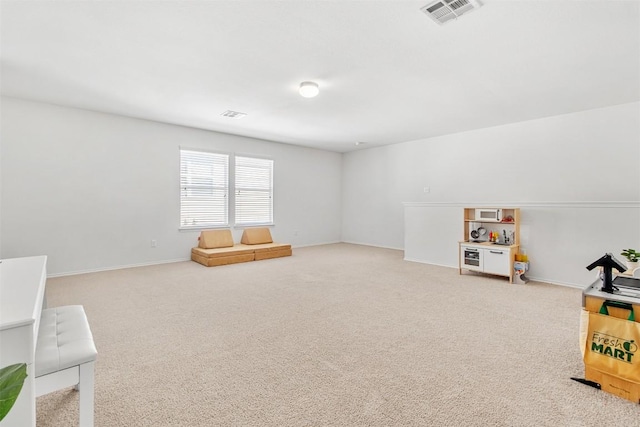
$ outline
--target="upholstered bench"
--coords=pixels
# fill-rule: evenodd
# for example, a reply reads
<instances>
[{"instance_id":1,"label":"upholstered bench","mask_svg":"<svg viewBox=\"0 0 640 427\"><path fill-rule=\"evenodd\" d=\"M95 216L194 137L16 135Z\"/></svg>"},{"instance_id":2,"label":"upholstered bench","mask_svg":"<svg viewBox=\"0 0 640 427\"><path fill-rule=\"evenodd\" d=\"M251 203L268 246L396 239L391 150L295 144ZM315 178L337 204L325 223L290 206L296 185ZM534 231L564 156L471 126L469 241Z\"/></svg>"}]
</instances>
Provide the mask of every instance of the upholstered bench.
<instances>
[{"instance_id":1,"label":"upholstered bench","mask_svg":"<svg viewBox=\"0 0 640 427\"><path fill-rule=\"evenodd\" d=\"M208 267L280 257L292 255L291 244L273 243L269 228L248 228L244 230L240 244L234 244L230 229L209 230L201 232L198 247L192 248L191 253L191 260Z\"/></svg>"},{"instance_id":2,"label":"upholstered bench","mask_svg":"<svg viewBox=\"0 0 640 427\"><path fill-rule=\"evenodd\" d=\"M234 245L232 234L229 229L212 230L202 231L200 235L198 247L192 248L191 253L191 259L207 267L224 265L243 262L254 261L254 249L241 245Z\"/></svg>"},{"instance_id":3,"label":"upholstered bench","mask_svg":"<svg viewBox=\"0 0 640 427\"><path fill-rule=\"evenodd\" d=\"M255 255L255 260L260 260L280 257L291 256L292 252L291 245L282 243L274 243L269 229L265 227L261 227L257 228L245 228L241 239L241 243L254 249Z\"/></svg>"},{"instance_id":4,"label":"upholstered bench","mask_svg":"<svg viewBox=\"0 0 640 427\"><path fill-rule=\"evenodd\" d=\"M93 427L94 411L94 364L97 354L89 324L82 306L78 305L42 309L35 356L35 379L36 397L67 387L74 386L79 390L79 427Z\"/></svg>"},{"instance_id":5,"label":"upholstered bench","mask_svg":"<svg viewBox=\"0 0 640 427\"><path fill-rule=\"evenodd\" d=\"M192 260L208 267L224 265L252 261L254 260L254 250L250 248L246 249L240 249L237 247L231 247L227 248L213 248L209 249L197 248L192 248L191 255Z\"/></svg>"}]
</instances>

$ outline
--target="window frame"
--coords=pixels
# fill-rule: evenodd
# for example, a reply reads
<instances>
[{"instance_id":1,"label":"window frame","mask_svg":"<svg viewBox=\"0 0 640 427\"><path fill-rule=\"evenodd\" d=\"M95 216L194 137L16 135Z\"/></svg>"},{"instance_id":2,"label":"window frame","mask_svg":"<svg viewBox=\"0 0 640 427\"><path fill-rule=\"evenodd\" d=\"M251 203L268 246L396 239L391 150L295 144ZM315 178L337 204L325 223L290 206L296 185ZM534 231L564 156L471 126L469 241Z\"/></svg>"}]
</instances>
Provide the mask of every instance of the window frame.
<instances>
[{"instance_id":1,"label":"window frame","mask_svg":"<svg viewBox=\"0 0 640 427\"><path fill-rule=\"evenodd\" d=\"M233 153L232 169L230 172L230 177L232 181L233 194L230 200L230 209L233 213L233 227L239 229L255 226L273 226L275 222L274 217L274 191L275 169L275 161L272 157L247 154L243 153ZM238 190L236 180L237 176L236 165L236 160L238 157L243 158L268 161L271 161L269 190L270 205L270 221L254 222L238 222L236 212L237 204L237 200L236 198Z\"/></svg>"},{"instance_id":2,"label":"window frame","mask_svg":"<svg viewBox=\"0 0 640 427\"><path fill-rule=\"evenodd\" d=\"M179 147L178 165L179 171L178 175L179 185L179 230L196 230L222 228L228 228L230 224L230 217L231 213L229 207L230 207L229 200L232 189L230 179L230 173L232 153L204 149L200 148L186 147ZM192 152L222 156L226 156L226 195L223 197L226 201L224 208L226 213L226 217L224 223L212 223L193 225L183 225L183 190L182 155L183 150ZM215 183L211 187L212 189L219 188L225 189L223 186L216 186Z\"/></svg>"},{"instance_id":3,"label":"window frame","mask_svg":"<svg viewBox=\"0 0 640 427\"><path fill-rule=\"evenodd\" d=\"M179 215L179 231L195 231L207 229L226 228L242 229L254 226L275 226L275 220L274 196L275 192L275 160L269 156L265 156L242 153L236 153L184 146L179 146L178 164L179 198L178 217ZM183 203L182 194L183 188L182 181L182 151L188 151L227 156L227 176L226 209L227 215L225 224L182 225L182 216ZM236 195L238 190L236 187L236 157L269 161L271 162L269 196L270 194L270 221L264 222L237 222L236 217Z\"/></svg>"}]
</instances>

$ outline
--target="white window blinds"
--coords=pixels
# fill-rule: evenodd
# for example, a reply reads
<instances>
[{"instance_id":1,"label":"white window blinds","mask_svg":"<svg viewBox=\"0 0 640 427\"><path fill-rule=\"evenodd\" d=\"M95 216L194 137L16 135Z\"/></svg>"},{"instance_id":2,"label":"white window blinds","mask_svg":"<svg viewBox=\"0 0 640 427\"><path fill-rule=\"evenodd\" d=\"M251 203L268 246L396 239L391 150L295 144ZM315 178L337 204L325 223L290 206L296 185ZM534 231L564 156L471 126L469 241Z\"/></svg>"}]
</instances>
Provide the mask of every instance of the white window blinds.
<instances>
[{"instance_id":1,"label":"white window blinds","mask_svg":"<svg viewBox=\"0 0 640 427\"><path fill-rule=\"evenodd\" d=\"M273 224L273 160L235 156L235 223L239 225L246 225L269 224Z\"/></svg>"},{"instance_id":2,"label":"white window blinds","mask_svg":"<svg viewBox=\"0 0 640 427\"><path fill-rule=\"evenodd\" d=\"M228 225L229 156L224 154L186 150L180 149L180 183L181 189L180 222L181 228L199 228L211 226L221 226Z\"/></svg>"}]
</instances>

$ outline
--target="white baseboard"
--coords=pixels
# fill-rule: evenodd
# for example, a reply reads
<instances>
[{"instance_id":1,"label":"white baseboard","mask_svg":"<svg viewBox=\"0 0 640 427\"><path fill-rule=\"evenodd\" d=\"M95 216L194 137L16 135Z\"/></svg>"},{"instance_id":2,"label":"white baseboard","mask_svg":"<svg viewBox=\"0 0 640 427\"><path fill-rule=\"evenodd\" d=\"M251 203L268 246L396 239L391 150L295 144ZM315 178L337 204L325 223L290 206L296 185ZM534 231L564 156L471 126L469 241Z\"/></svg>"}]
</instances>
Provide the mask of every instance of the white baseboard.
<instances>
[{"instance_id":1,"label":"white baseboard","mask_svg":"<svg viewBox=\"0 0 640 427\"><path fill-rule=\"evenodd\" d=\"M404 248L400 247L393 247L389 246L377 245L369 243L358 242L354 241L342 241L341 243L353 244L358 245L374 247L395 250L404 251Z\"/></svg>"},{"instance_id":2,"label":"white baseboard","mask_svg":"<svg viewBox=\"0 0 640 427\"><path fill-rule=\"evenodd\" d=\"M527 275L527 276L531 281L542 282L555 285L574 288L580 289L584 289L587 286L591 284L592 283L582 284L560 282L553 280L545 278L535 276L531 276Z\"/></svg>"},{"instance_id":3,"label":"white baseboard","mask_svg":"<svg viewBox=\"0 0 640 427\"><path fill-rule=\"evenodd\" d=\"M309 247L334 244L343 243L340 241L331 241L327 242L323 242L310 244L298 245L292 245L292 249Z\"/></svg>"},{"instance_id":4,"label":"white baseboard","mask_svg":"<svg viewBox=\"0 0 640 427\"><path fill-rule=\"evenodd\" d=\"M457 266L441 264L433 263L429 263L422 260L414 259L405 257L404 260L406 261L419 263L428 265L432 265L442 267L450 268L455 269L459 269L459 267Z\"/></svg>"},{"instance_id":5,"label":"white baseboard","mask_svg":"<svg viewBox=\"0 0 640 427\"><path fill-rule=\"evenodd\" d=\"M66 272L56 273L47 275L48 278L61 277L83 274L93 273L105 271L118 270L122 269L140 267L165 264L179 262L190 261L190 257L182 258L166 260L155 261L143 263L130 264L99 268ZM331 241L331 242L311 244L307 245L292 246L292 248L299 248L322 245L341 243L340 241Z\"/></svg>"},{"instance_id":6,"label":"white baseboard","mask_svg":"<svg viewBox=\"0 0 640 427\"><path fill-rule=\"evenodd\" d=\"M133 264L124 265L109 267L68 272L58 273L47 275L48 278L60 277L116 270L131 268L165 264L188 261L190 261L190 258L175 259ZM294 248L301 248L341 243L345 243L358 245L375 247L394 250L404 250L399 248L383 246L347 241L333 241L329 242L305 245L291 246ZM559 282L541 277L529 276L530 281L542 282L555 285L583 289L586 285L580 284ZM421 260L404 257L404 261L455 269L458 269L458 266L430 263Z\"/></svg>"},{"instance_id":7,"label":"white baseboard","mask_svg":"<svg viewBox=\"0 0 640 427\"><path fill-rule=\"evenodd\" d=\"M131 264L100 268L58 273L52 274L47 275L47 278L61 277L68 276L83 274L93 273L105 271L117 270L129 268L141 267L155 265L165 264L179 262L190 261L190 258L182 258L178 259L166 260L143 263Z\"/></svg>"},{"instance_id":8,"label":"white baseboard","mask_svg":"<svg viewBox=\"0 0 640 427\"><path fill-rule=\"evenodd\" d=\"M582 284L570 283L560 282L541 277L527 275L530 281L540 282L555 285L568 287L580 289L584 289L586 285ZM422 260L414 259L405 257L404 260L410 262L414 262L423 264L449 268L457 269L460 267L449 265L439 264L426 262Z\"/></svg>"}]
</instances>

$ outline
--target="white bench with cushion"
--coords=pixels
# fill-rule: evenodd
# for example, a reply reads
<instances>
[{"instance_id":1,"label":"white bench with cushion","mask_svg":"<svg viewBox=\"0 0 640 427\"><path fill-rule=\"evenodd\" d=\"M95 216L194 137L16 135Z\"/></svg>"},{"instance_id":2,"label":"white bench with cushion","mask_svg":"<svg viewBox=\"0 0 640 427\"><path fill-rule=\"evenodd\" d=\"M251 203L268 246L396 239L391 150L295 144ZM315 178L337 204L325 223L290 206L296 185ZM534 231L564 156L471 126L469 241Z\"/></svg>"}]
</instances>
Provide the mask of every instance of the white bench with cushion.
<instances>
[{"instance_id":1,"label":"white bench with cushion","mask_svg":"<svg viewBox=\"0 0 640 427\"><path fill-rule=\"evenodd\" d=\"M42 309L35 356L36 396L38 397L67 387L74 386L79 390L79 427L92 427L94 419L94 364L97 352L87 318L82 306L78 305Z\"/></svg>"}]
</instances>

